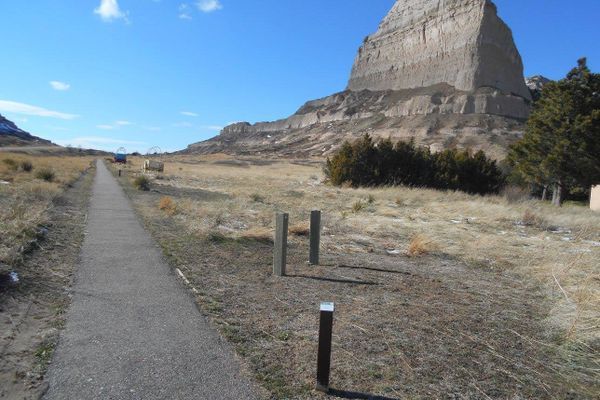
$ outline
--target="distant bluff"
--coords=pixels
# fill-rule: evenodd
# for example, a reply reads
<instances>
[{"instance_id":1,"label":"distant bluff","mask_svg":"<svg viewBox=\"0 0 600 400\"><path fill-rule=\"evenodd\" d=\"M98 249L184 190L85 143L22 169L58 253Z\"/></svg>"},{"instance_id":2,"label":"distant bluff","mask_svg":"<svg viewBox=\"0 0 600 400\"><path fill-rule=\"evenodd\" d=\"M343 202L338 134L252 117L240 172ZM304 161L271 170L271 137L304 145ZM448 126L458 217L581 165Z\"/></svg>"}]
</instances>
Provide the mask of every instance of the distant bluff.
<instances>
[{"instance_id":1,"label":"distant bluff","mask_svg":"<svg viewBox=\"0 0 600 400\"><path fill-rule=\"evenodd\" d=\"M187 152L198 153L222 152L244 154L272 153L293 156L318 156L330 154L346 139L353 139L365 133L378 137L390 137L395 140L415 138L419 143L430 146L435 150L452 147L483 149L495 157L502 158L508 145L520 137L533 99L523 77L523 64L509 28L498 16L496 5L491 0L398 0L374 34L367 37L358 51L346 91L308 102L293 115L283 120L253 124L239 123L228 126L215 138L188 146Z\"/></svg>"},{"instance_id":2,"label":"distant bluff","mask_svg":"<svg viewBox=\"0 0 600 400\"><path fill-rule=\"evenodd\" d=\"M5 146L41 145L52 145L52 142L34 136L27 132L21 129L13 122L0 115L0 147Z\"/></svg>"}]
</instances>

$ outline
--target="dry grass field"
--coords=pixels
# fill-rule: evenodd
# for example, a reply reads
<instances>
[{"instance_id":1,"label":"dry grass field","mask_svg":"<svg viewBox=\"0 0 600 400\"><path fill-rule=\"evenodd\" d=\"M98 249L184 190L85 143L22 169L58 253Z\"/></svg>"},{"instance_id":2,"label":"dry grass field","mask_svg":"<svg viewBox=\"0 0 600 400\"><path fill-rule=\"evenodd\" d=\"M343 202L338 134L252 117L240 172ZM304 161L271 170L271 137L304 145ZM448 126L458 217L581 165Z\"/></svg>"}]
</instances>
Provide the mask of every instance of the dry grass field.
<instances>
[{"instance_id":1,"label":"dry grass field","mask_svg":"<svg viewBox=\"0 0 600 400\"><path fill-rule=\"evenodd\" d=\"M69 303L68 289L77 260L82 239L87 200L92 180L92 174L82 175L90 166L93 158L40 155L0 152L0 327L0 398L15 399L39 399L45 389L44 374L58 339L58 332L63 323L63 314ZM7 272L17 272L18 284L10 283Z\"/></svg>"},{"instance_id":2,"label":"dry grass field","mask_svg":"<svg viewBox=\"0 0 600 400\"><path fill-rule=\"evenodd\" d=\"M600 385L600 216L581 206L568 205L558 210L540 202L406 188L351 189L325 185L320 160L272 160L245 158L176 156L166 159L166 173L152 176L150 192L135 191L130 183L138 174L143 160L133 159L122 180L137 208L173 264L183 272L195 288L198 303L233 344L250 369L275 398L320 398L313 390L315 368L318 307L320 301L336 301L332 385L339 397L364 398L374 394L389 398L505 399L510 398L597 399ZM272 242L275 211L290 212L289 277L271 277ZM322 267L308 266L308 215L313 208L323 210Z\"/></svg>"},{"instance_id":3,"label":"dry grass field","mask_svg":"<svg viewBox=\"0 0 600 400\"><path fill-rule=\"evenodd\" d=\"M93 158L87 157L43 156L35 156L13 153L0 153L0 230L2 234L0 238L0 262L11 265L18 263L24 249L38 234L39 227L45 223L48 209L52 202L56 198L88 168Z\"/></svg>"}]
</instances>

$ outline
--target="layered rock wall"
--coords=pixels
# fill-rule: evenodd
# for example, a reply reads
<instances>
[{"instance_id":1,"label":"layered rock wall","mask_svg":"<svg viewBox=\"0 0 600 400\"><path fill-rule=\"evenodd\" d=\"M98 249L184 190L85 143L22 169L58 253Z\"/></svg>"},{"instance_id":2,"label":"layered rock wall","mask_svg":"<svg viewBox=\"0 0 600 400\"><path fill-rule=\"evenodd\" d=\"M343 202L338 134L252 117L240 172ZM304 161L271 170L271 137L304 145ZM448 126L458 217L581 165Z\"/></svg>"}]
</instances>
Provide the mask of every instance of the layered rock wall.
<instances>
[{"instance_id":1,"label":"layered rock wall","mask_svg":"<svg viewBox=\"0 0 600 400\"><path fill-rule=\"evenodd\" d=\"M530 95L523 81L523 67L521 58L514 44L511 31L497 15L496 6L488 0L408 0L397 2L381 24L377 32L366 38L357 55L347 89L354 91L369 90L374 91L407 89L447 84L460 91L472 92L482 87L492 87L508 95L515 95L530 101Z\"/></svg>"}]
</instances>

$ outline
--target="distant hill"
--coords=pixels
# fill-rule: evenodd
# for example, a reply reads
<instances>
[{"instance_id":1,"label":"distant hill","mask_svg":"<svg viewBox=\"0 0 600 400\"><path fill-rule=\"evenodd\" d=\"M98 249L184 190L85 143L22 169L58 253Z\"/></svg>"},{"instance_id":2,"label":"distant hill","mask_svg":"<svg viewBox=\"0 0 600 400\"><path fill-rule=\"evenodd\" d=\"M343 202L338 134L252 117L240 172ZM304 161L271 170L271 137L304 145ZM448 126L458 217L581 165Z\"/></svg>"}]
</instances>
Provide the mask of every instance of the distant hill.
<instances>
[{"instance_id":1,"label":"distant hill","mask_svg":"<svg viewBox=\"0 0 600 400\"><path fill-rule=\"evenodd\" d=\"M34 136L27 132L21 129L13 122L0 115L0 147L11 146L54 146L54 144L47 140Z\"/></svg>"}]
</instances>

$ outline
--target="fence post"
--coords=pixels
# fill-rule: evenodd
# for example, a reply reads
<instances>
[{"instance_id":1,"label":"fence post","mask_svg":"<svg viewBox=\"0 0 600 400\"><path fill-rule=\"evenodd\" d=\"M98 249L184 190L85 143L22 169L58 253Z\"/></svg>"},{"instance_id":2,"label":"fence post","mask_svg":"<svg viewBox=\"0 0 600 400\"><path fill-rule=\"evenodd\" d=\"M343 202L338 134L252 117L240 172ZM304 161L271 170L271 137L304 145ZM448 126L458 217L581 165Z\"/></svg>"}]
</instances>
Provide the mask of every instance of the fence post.
<instances>
[{"instance_id":1,"label":"fence post","mask_svg":"<svg viewBox=\"0 0 600 400\"><path fill-rule=\"evenodd\" d=\"M121 177L122 175L122 171L120 168L118 171L118 176Z\"/></svg>"},{"instance_id":2,"label":"fence post","mask_svg":"<svg viewBox=\"0 0 600 400\"><path fill-rule=\"evenodd\" d=\"M334 302L322 302L320 306L320 315L319 338L318 350L317 371L317 379L316 390L324 392L329 392L330 368L331 362L332 333L333 321L333 315L335 307Z\"/></svg>"},{"instance_id":3,"label":"fence post","mask_svg":"<svg viewBox=\"0 0 600 400\"><path fill-rule=\"evenodd\" d=\"M273 272L274 276L284 276L286 272L287 246L288 224L289 218L289 214L285 213L276 213L276 227L274 249Z\"/></svg>"},{"instance_id":4,"label":"fence post","mask_svg":"<svg viewBox=\"0 0 600 400\"><path fill-rule=\"evenodd\" d=\"M310 226L310 246L309 263L312 265L319 265L320 242L321 230L321 211L317 210L311 211Z\"/></svg>"}]
</instances>

